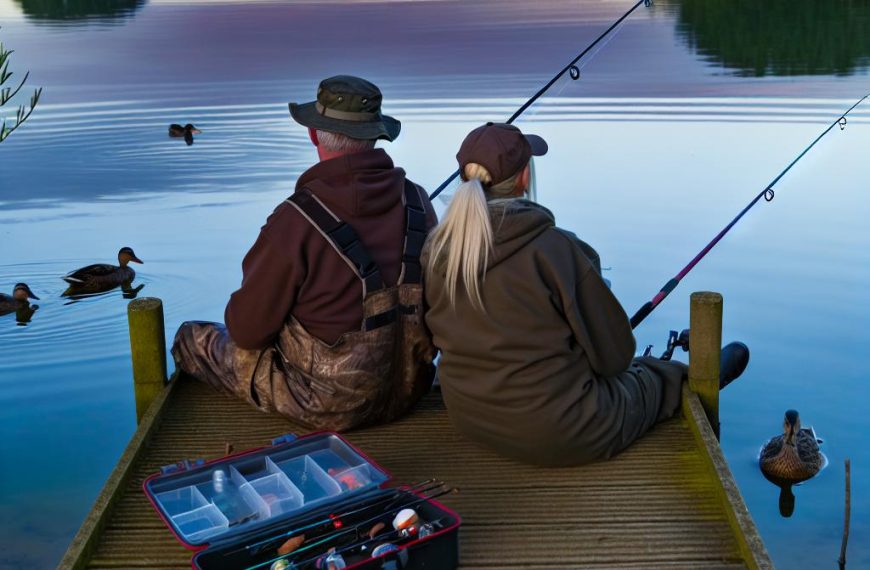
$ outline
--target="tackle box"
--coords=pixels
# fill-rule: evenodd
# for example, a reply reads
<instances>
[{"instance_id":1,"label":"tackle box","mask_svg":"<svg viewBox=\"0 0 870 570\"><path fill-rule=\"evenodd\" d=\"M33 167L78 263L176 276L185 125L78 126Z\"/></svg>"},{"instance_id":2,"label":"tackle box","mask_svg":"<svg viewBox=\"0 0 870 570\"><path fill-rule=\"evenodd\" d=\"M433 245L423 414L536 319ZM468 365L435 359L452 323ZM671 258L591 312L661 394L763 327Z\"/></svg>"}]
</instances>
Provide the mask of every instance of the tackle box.
<instances>
[{"instance_id":1,"label":"tackle box","mask_svg":"<svg viewBox=\"0 0 870 570\"><path fill-rule=\"evenodd\" d=\"M210 461L184 461L166 467L143 482L144 492L169 529L185 547L196 552L191 561L192 568L204 570L268 570L278 557L277 548L295 534L305 534L305 541L289 559L292 570L343 568L327 565L324 557L333 545L349 569L450 569L458 566L458 540L459 516L435 500L424 498L411 488L389 488L390 474L334 432L320 432L297 438L293 433L274 439L271 445ZM401 537L392 532L392 516L406 504L416 511L422 524L431 523L424 533ZM395 544L399 549L377 557L371 555L375 547L386 542ZM373 542L367 531L379 521L386 525ZM350 548L363 543L363 548Z\"/></svg>"}]
</instances>

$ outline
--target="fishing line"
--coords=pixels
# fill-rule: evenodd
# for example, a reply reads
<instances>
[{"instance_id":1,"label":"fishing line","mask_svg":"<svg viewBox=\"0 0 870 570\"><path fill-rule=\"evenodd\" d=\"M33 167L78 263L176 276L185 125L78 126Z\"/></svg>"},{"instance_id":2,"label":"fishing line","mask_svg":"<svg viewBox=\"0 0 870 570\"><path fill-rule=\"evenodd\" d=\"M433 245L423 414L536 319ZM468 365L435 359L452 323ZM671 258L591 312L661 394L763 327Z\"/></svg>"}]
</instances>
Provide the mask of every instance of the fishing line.
<instances>
[{"instance_id":1,"label":"fishing line","mask_svg":"<svg viewBox=\"0 0 870 570\"><path fill-rule=\"evenodd\" d=\"M554 99L558 99L567 87L572 83L580 79L580 72L595 59L600 52L605 47L616 37L621 33L625 26L624 22L618 24L602 43L596 46L595 50L578 65L574 66L577 68L576 77L573 74L563 78L560 86L550 97ZM543 110L546 106L540 105L534 108L531 113L524 115L523 122L529 122ZM536 192L535 177L532 173L528 196L530 200L536 201ZM452 198L452 193L442 193L440 197L441 202L447 206ZM439 195L440 190L436 190L432 195L432 199ZM534 172L534 157L530 161ZM452 179L447 181L448 185Z\"/></svg>"},{"instance_id":2,"label":"fishing line","mask_svg":"<svg viewBox=\"0 0 870 570\"><path fill-rule=\"evenodd\" d=\"M847 115L869 97L870 92L854 104L844 113L834 121L820 134L785 168L734 218L674 277L666 283L654 297L640 308L630 319L632 328L636 328L676 287L680 282L695 266L730 230L756 203L763 198L768 202L774 199L775 193L773 188L797 162L801 160L822 138L836 126L843 130L847 123Z\"/></svg>"},{"instance_id":3,"label":"fishing line","mask_svg":"<svg viewBox=\"0 0 870 570\"><path fill-rule=\"evenodd\" d=\"M579 80L581 67L577 65L579 61L617 28L638 8L643 4L648 7L652 5L652 0L638 0L633 6L603 32L590 44L564 67L518 109L511 116L505 123L511 124L545 93L562 77L567 73L572 80ZM429 197L431 201L436 197L455 179L460 175L458 169L443 182Z\"/></svg>"}]
</instances>

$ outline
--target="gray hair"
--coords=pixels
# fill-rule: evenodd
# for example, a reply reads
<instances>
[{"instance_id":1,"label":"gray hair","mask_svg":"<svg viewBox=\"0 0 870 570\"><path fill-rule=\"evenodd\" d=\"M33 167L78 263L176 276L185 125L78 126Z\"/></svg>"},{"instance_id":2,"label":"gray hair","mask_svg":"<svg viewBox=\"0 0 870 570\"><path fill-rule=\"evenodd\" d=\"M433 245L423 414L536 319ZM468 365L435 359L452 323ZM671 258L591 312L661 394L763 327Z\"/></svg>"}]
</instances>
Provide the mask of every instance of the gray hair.
<instances>
[{"instance_id":1,"label":"gray hair","mask_svg":"<svg viewBox=\"0 0 870 570\"><path fill-rule=\"evenodd\" d=\"M375 140L356 139L345 135L333 132L321 130L316 130L317 139L320 146L326 150L336 152L357 152L369 150L375 147Z\"/></svg>"}]
</instances>

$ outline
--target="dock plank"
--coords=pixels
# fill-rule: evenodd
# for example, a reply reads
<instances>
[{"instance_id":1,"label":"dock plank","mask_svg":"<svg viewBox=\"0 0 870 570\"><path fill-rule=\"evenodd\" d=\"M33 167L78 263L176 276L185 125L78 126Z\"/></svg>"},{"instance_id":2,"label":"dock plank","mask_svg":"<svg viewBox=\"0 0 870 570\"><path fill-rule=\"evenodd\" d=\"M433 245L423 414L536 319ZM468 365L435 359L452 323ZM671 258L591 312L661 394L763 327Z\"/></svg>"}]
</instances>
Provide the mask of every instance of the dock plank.
<instances>
[{"instance_id":1,"label":"dock plank","mask_svg":"<svg viewBox=\"0 0 870 570\"><path fill-rule=\"evenodd\" d=\"M609 461L576 468L547 469L515 463L474 445L452 430L439 393L428 395L413 413L395 424L351 432L346 437L390 472L396 481L410 482L437 477L461 489L442 501L464 517L460 535L462 567L483 570L498 568L720 568L725 569L766 567L769 560L762 547L753 561L748 559L722 493L722 482L709 472L709 458L685 416L661 424L629 450ZM126 480L113 495L110 512L104 514L98 536L76 537L82 545L87 538L89 547L67 555L60 568L119 569L189 568L192 553L177 544L140 490L143 480L162 466L186 458L213 458L222 455L228 442L238 451L264 445L278 434L306 431L278 415L267 415L194 381L181 380L172 389L148 438L142 438L144 449L133 457Z\"/></svg>"}]
</instances>

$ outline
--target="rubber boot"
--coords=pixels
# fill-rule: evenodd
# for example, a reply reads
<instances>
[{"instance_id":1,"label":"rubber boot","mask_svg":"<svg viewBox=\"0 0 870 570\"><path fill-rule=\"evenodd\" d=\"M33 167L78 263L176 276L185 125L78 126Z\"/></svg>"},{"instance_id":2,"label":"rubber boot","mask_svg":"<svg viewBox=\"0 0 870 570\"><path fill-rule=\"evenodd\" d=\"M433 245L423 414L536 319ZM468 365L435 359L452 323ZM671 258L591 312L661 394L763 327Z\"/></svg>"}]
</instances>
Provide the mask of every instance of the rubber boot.
<instances>
[{"instance_id":1,"label":"rubber boot","mask_svg":"<svg viewBox=\"0 0 870 570\"><path fill-rule=\"evenodd\" d=\"M750 355L748 347L743 342L732 342L722 348L720 356L720 390L725 387L740 376L743 372L748 364Z\"/></svg>"}]
</instances>

